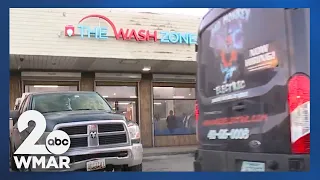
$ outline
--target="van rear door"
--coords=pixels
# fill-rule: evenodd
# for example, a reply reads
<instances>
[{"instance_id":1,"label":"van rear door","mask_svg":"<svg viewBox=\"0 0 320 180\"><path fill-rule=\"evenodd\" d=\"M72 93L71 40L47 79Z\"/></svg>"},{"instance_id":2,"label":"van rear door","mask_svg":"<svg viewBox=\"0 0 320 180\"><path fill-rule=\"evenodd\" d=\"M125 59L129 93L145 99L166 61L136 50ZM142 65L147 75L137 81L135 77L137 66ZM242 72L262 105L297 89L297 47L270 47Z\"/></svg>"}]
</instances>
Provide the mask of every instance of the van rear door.
<instances>
[{"instance_id":1,"label":"van rear door","mask_svg":"<svg viewBox=\"0 0 320 180\"><path fill-rule=\"evenodd\" d=\"M231 10L227 10L223 15L216 19L200 32L198 43L199 49L198 54L197 97L199 110L198 133L198 139L204 149L239 152L290 153L290 128L287 104L288 95L287 84L289 77L289 66L284 9L255 9L238 8ZM210 18L209 14L204 18Z\"/></svg>"}]
</instances>

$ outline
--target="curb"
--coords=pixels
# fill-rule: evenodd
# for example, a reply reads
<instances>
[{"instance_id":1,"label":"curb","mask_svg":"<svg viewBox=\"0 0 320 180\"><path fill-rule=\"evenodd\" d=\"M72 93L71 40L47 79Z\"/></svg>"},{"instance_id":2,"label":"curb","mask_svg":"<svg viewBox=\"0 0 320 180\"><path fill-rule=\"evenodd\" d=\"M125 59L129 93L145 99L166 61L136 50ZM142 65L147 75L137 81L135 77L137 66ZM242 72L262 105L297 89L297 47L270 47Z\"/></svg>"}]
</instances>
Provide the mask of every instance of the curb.
<instances>
[{"instance_id":1,"label":"curb","mask_svg":"<svg viewBox=\"0 0 320 180\"><path fill-rule=\"evenodd\" d=\"M188 150L190 151L183 151L169 152L165 152L149 153L144 153L143 156L144 157L158 156L173 155L189 154L193 154L197 151L193 150Z\"/></svg>"}]
</instances>

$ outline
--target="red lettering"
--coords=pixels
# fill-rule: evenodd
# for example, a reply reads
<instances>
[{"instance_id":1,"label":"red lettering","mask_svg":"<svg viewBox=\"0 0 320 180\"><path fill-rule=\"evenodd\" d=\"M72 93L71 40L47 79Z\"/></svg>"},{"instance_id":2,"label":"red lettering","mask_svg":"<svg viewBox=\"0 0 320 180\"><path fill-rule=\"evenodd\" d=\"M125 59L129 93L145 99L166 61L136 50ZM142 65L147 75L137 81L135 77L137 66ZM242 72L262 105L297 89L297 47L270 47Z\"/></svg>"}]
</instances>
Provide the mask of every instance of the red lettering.
<instances>
[{"instance_id":1,"label":"red lettering","mask_svg":"<svg viewBox=\"0 0 320 180\"><path fill-rule=\"evenodd\" d=\"M132 30L127 29L125 30L122 28L120 28L118 32L115 32L115 37L118 41L121 37L124 40L131 40L133 38L137 41L149 41L152 37L154 40L154 42L157 42L157 31L155 31L152 33L148 32L150 31L143 30L139 30L138 33L137 33L135 29L130 29Z\"/></svg>"},{"instance_id":2,"label":"red lettering","mask_svg":"<svg viewBox=\"0 0 320 180\"><path fill-rule=\"evenodd\" d=\"M157 31L154 31L152 35L148 30L146 33L146 40L149 41L151 37L152 38L154 39L154 42L157 42L158 38L157 40Z\"/></svg>"},{"instance_id":3,"label":"red lettering","mask_svg":"<svg viewBox=\"0 0 320 180\"><path fill-rule=\"evenodd\" d=\"M257 115L252 115L251 120L251 121L255 122L257 118Z\"/></svg>"},{"instance_id":4,"label":"red lettering","mask_svg":"<svg viewBox=\"0 0 320 180\"><path fill-rule=\"evenodd\" d=\"M241 123L245 123L249 122L249 116L242 116Z\"/></svg>"},{"instance_id":5,"label":"red lettering","mask_svg":"<svg viewBox=\"0 0 320 180\"><path fill-rule=\"evenodd\" d=\"M260 122L266 120L267 120L268 116L265 114L257 114L259 115L254 115L250 116L246 115L233 117L227 118L219 118L212 120L206 120L201 124L204 126L222 125L234 124L241 123L249 123Z\"/></svg>"},{"instance_id":6,"label":"red lettering","mask_svg":"<svg viewBox=\"0 0 320 180\"><path fill-rule=\"evenodd\" d=\"M239 117L234 117L232 123L232 124L239 123L241 120L241 116L237 116Z\"/></svg>"},{"instance_id":7,"label":"red lettering","mask_svg":"<svg viewBox=\"0 0 320 180\"><path fill-rule=\"evenodd\" d=\"M230 120L229 124L233 124L238 122L237 121L238 117L231 117Z\"/></svg>"},{"instance_id":8,"label":"red lettering","mask_svg":"<svg viewBox=\"0 0 320 180\"><path fill-rule=\"evenodd\" d=\"M218 125L222 124L224 119L225 118L219 118L215 120L215 124Z\"/></svg>"},{"instance_id":9,"label":"red lettering","mask_svg":"<svg viewBox=\"0 0 320 180\"><path fill-rule=\"evenodd\" d=\"M203 122L203 126L208 126L215 125L215 120L206 120Z\"/></svg>"},{"instance_id":10,"label":"red lettering","mask_svg":"<svg viewBox=\"0 0 320 180\"><path fill-rule=\"evenodd\" d=\"M201 124L204 126L209 126L210 125L210 121L206 120Z\"/></svg>"},{"instance_id":11,"label":"red lettering","mask_svg":"<svg viewBox=\"0 0 320 180\"><path fill-rule=\"evenodd\" d=\"M220 125L227 124L228 124L228 118L222 118L220 122Z\"/></svg>"},{"instance_id":12,"label":"red lettering","mask_svg":"<svg viewBox=\"0 0 320 180\"><path fill-rule=\"evenodd\" d=\"M263 120L267 120L268 116L266 114L262 114L264 115L260 115L262 116L261 119Z\"/></svg>"},{"instance_id":13,"label":"red lettering","mask_svg":"<svg viewBox=\"0 0 320 180\"><path fill-rule=\"evenodd\" d=\"M128 28L124 34L124 31L121 27L120 30L117 32L115 32L115 37L117 40L121 38L121 36L123 40L127 40L128 38L129 29Z\"/></svg>"},{"instance_id":14,"label":"red lettering","mask_svg":"<svg viewBox=\"0 0 320 180\"><path fill-rule=\"evenodd\" d=\"M147 39L146 35L146 31L144 30L139 30L138 32L139 40L142 41L146 41Z\"/></svg>"},{"instance_id":15,"label":"red lettering","mask_svg":"<svg viewBox=\"0 0 320 180\"><path fill-rule=\"evenodd\" d=\"M262 121L261 117L263 116L260 115L256 115L255 117L255 121Z\"/></svg>"},{"instance_id":16,"label":"red lettering","mask_svg":"<svg viewBox=\"0 0 320 180\"><path fill-rule=\"evenodd\" d=\"M128 38L128 40L130 40L134 37L136 41L140 41L139 40L138 36L135 30L133 29L132 29Z\"/></svg>"}]
</instances>

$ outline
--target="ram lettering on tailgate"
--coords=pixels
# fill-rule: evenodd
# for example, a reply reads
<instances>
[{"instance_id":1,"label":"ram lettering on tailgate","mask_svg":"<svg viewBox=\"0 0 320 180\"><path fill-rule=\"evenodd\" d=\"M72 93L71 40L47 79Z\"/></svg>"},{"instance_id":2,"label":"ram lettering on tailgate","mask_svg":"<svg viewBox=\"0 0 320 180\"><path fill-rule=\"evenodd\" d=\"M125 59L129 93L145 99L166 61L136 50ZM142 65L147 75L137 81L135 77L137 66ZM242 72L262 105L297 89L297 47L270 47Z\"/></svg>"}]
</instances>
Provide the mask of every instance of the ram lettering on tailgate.
<instances>
[{"instance_id":1,"label":"ram lettering on tailgate","mask_svg":"<svg viewBox=\"0 0 320 180\"><path fill-rule=\"evenodd\" d=\"M207 138L211 140L218 139L248 139L250 134L250 132L249 128L240 128L238 129L230 129L232 130L227 129L213 130L209 130L208 135L207 133Z\"/></svg>"}]
</instances>

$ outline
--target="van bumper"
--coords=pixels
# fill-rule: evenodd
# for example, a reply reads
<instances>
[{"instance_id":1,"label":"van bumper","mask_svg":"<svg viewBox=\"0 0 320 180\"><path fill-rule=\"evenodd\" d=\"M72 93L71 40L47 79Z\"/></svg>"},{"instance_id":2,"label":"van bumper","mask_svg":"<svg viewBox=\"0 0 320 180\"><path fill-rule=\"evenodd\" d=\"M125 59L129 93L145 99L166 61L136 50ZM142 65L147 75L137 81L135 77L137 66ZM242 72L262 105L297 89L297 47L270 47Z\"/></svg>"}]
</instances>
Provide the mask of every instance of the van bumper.
<instances>
[{"instance_id":1,"label":"van bumper","mask_svg":"<svg viewBox=\"0 0 320 180\"><path fill-rule=\"evenodd\" d=\"M241 171L241 166L243 161L261 162L265 163L265 171L270 172L274 171L275 172L301 171L310 171L310 155L297 155L279 154L257 153L232 152L220 151L208 150L198 149L195 155L195 159L193 164L194 166L194 171L199 172L237 172Z\"/></svg>"}]
</instances>

